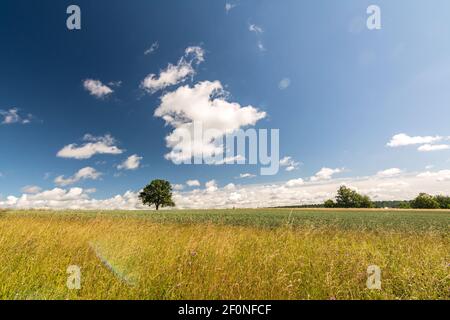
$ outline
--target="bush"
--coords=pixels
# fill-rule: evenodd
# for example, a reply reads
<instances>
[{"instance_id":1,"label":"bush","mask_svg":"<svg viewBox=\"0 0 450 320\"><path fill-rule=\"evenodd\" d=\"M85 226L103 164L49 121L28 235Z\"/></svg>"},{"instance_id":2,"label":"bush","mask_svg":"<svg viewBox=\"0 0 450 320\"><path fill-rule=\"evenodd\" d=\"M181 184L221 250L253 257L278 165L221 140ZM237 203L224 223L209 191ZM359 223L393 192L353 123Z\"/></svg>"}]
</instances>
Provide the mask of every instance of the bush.
<instances>
[{"instance_id":1,"label":"bush","mask_svg":"<svg viewBox=\"0 0 450 320\"><path fill-rule=\"evenodd\" d=\"M434 199L439 203L439 207L442 209L450 209L450 197L448 196L439 195L434 197Z\"/></svg>"},{"instance_id":2,"label":"bush","mask_svg":"<svg viewBox=\"0 0 450 320\"><path fill-rule=\"evenodd\" d=\"M441 208L440 203L435 199L437 198L425 193L420 193L415 199L411 201L411 208L416 209L437 209Z\"/></svg>"},{"instance_id":3,"label":"bush","mask_svg":"<svg viewBox=\"0 0 450 320\"><path fill-rule=\"evenodd\" d=\"M336 207L336 205L334 201L330 199L326 201L325 202L324 204L325 208L332 208Z\"/></svg>"},{"instance_id":4,"label":"bush","mask_svg":"<svg viewBox=\"0 0 450 320\"><path fill-rule=\"evenodd\" d=\"M351 189L344 186L341 186L338 191L336 198L336 203L331 200L327 200L324 205L328 208L335 208L333 207L342 208L373 208L374 206L370 198L366 195L362 195Z\"/></svg>"}]
</instances>

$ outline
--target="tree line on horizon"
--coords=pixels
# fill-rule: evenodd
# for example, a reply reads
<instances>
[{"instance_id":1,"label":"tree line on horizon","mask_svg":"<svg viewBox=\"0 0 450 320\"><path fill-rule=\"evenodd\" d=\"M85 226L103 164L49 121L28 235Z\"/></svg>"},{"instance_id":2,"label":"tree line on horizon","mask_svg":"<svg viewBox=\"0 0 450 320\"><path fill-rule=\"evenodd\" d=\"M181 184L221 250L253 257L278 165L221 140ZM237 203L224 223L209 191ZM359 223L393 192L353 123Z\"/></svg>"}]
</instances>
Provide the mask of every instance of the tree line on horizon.
<instances>
[{"instance_id":1,"label":"tree line on horizon","mask_svg":"<svg viewBox=\"0 0 450 320\"><path fill-rule=\"evenodd\" d=\"M369 196L360 194L357 192L345 186L341 186L338 190L335 200L329 199L324 202L323 207L328 208L376 208L393 207L386 204L395 204L396 208L405 209L450 209L450 196L440 195L430 195L426 193L420 193L417 197L410 201L383 201L373 202ZM384 204L387 205L380 206Z\"/></svg>"},{"instance_id":2,"label":"tree line on horizon","mask_svg":"<svg viewBox=\"0 0 450 320\"><path fill-rule=\"evenodd\" d=\"M343 185L338 190L335 200L331 199L325 201L322 205L300 206L292 206L290 207L317 208L384 208L388 207L392 208L409 209L450 209L450 196L438 195L434 196L426 193L421 193L414 199L410 201L372 201L369 196L363 195ZM172 185L167 180L154 180L148 184L138 196L144 205L153 206L158 210L163 207L174 207L175 204L172 198Z\"/></svg>"}]
</instances>

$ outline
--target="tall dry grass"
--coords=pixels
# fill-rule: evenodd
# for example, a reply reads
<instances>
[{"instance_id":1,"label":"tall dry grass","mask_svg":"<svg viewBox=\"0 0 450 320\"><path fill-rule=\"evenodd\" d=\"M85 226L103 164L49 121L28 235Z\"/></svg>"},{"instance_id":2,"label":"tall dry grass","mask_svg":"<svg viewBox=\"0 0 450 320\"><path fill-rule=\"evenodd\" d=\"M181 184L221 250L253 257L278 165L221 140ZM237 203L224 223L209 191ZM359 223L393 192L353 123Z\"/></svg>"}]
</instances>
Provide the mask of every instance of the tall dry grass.
<instances>
[{"instance_id":1,"label":"tall dry grass","mask_svg":"<svg viewBox=\"0 0 450 320\"><path fill-rule=\"evenodd\" d=\"M114 218L102 217L86 219L81 216L67 215L4 215L0 220L0 299L448 299L450 284L449 270L450 254L450 239L446 233L435 231L358 230L354 229L345 230L328 225L294 227L287 225L273 229L210 224L161 224L133 217ZM370 290L366 288L367 270L368 265L378 265L382 271L382 290ZM68 265L79 265L82 271L82 290L69 290L66 286Z\"/></svg>"}]
</instances>

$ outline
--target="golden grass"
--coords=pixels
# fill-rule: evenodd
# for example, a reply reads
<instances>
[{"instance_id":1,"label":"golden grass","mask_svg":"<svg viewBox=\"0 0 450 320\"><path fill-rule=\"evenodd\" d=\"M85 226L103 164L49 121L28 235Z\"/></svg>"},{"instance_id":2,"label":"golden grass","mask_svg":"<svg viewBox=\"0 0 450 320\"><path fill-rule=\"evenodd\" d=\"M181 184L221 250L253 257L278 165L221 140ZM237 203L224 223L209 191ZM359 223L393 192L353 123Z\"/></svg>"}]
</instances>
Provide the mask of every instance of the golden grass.
<instances>
[{"instance_id":1,"label":"golden grass","mask_svg":"<svg viewBox=\"0 0 450 320\"><path fill-rule=\"evenodd\" d=\"M330 226L284 226L271 229L198 223L189 225L172 223L160 224L135 217L109 218L104 216L87 219L79 216L42 215L38 216L4 215L0 220L0 299L449 299L450 240L448 234L436 231L402 231L389 230L367 231L352 229L344 230ZM379 265L382 271L382 290L370 290L366 288L367 270L368 265ZM82 271L82 290L69 290L66 286L68 265L79 265Z\"/></svg>"}]
</instances>

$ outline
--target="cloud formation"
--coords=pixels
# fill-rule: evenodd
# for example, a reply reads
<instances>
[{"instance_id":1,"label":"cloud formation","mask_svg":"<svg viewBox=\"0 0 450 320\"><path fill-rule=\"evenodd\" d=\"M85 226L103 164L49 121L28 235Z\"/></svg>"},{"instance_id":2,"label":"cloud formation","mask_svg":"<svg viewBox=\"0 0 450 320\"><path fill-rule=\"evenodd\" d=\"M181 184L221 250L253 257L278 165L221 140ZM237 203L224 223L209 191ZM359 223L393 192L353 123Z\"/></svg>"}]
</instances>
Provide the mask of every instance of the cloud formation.
<instances>
[{"instance_id":1,"label":"cloud formation","mask_svg":"<svg viewBox=\"0 0 450 320\"><path fill-rule=\"evenodd\" d=\"M291 157L290 156L286 156L280 160L280 166L282 167L286 167L286 169L285 170L289 172L292 171L297 170L300 165L300 163L296 161Z\"/></svg>"},{"instance_id":2,"label":"cloud formation","mask_svg":"<svg viewBox=\"0 0 450 320\"><path fill-rule=\"evenodd\" d=\"M397 168L389 168L391 169L382 170L384 171L379 171L377 174L378 177L391 177L400 175L403 171L401 169Z\"/></svg>"},{"instance_id":3,"label":"cloud formation","mask_svg":"<svg viewBox=\"0 0 450 320\"><path fill-rule=\"evenodd\" d=\"M165 157L177 164L195 157L209 157L215 154L223 152L223 146L215 144L214 140L236 131L245 126L255 125L261 119L265 118L267 114L252 106L241 106L238 102L227 102L227 94L219 81L203 81L191 87L187 85L180 87L173 92L167 93L161 97L161 103L155 112L155 116L164 119L166 124L175 129L166 137L166 146L172 150ZM212 133L209 141L204 141L203 137L199 137L194 134L194 125L200 124L203 130ZM187 132L192 139L186 139Z\"/></svg>"},{"instance_id":4,"label":"cloud formation","mask_svg":"<svg viewBox=\"0 0 450 320\"><path fill-rule=\"evenodd\" d=\"M160 75L150 74L142 81L141 86L150 93L154 93L167 87L176 85L185 81L189 78L194 76L196 72L193 65L197 65L204 62L204 51L201 47L195 46L185 48L185 53L183 57L181 57L176 65L169 64L166 69L160 71Z\"/></svg>"},{"instance_id":5,"label":"cloud formation","mask_svg":"<svg viewBox=\"0 0 450 320\"><path fill-rule=\"evenodd\" d=\"M338 168L334 169L328 168L323 168L312 177L309 179L313 182L323 181L326 180L330 180L333 176L334 175L342 172L343 170Z\"/></svg>"},{"instance_id":6,"label":"cloud formation","mask_svg":"<svg viewBox=\"0 0 450 320\"><path fill-rule=\"evenodd\" d=\"M220 188L216 180L207 182L204 188L185 192L174 190L174 200L178 209L227 208L250 208L322 203L326 200L334 197L339 186L345 185L369 196L374 200L406 200L411 199L421 192L427 192L431 194L450 194L450 170L443 170L439 171L429 171L421 173L402 173L398 175L387 177L381 177L377 175L365 177L323 180L319 183L305 180L301 178L278 183L237 186L231 183ZM0 200L0 208L15 208L82 209L103 210L112 209L135 210L145 209L138 199L138 192L128 191L122 195L117 195L111 198L102 200L91 198L91 191L80 188L72 188L68 190L57 188L31 195L25 194L18 197L10 196Z\"/></svg>"},{"instance_id":7,"label":"cloud formation","mask_svg":"<svg viewBox=\"0 0 450 320\"><path fill-rule=\"evenodd\" d=\"M85 89L86 90L93 96L97 98L102 98L106 97L114 92L110 87L102 83L101 81L97 80L89 79L87 79L83 81L83 85Z\"/></svg>"},{"instance_id":8,"label":"cloud formation","mask_svg":"<svg viewBox=\"0 0 450 320\"><path fill-rule=\"evenodd\" d=\"M136 154L134 154L126 159L124 162L117 166L117 169L122 170L137 170L140 166L143 157L141 157Z\"/></svg>"},{"instance_id":9,"label":"cloud formation","mask_svg":"<svg viewBox=\"0 0 450 320\"><path fill-rule=\"evenodd\" d=\"M97 137L90 134L86 134L83 139L86 143L80 146L76 144L70 144L64 147L57 153L57 157L78 159L79 160L88 159L97 154L110 154L115 155L123 153L123 151L113 144L117 143L112 136L108 134L104 136Z\"/></svg>"},{"instance_id":10,"label":"cloud formation","mask_svg":"<svg viewBox=\"0 0 450 320\"><path fill-rule=\"evenodd\" d=\"M199 181L197 180L190 180L186 181L186 184L190 187L199 187L201 185Z\"/></svg>"},{"instance_id":11,"label":"cloud formation","mask_svg":"<svg viewBox=\"0 0 450 320\"><path fill-rule=\"evenodd\" d=\"M8 110L1 110L0 108L0 125L22 124L28 124L32 121L33 117L31 114L24 115L20 115L19 110L18 108L12 108Z\"/></svg>"},{"instance_id":12,"label":"cloud formation","mask_svg":"<svg viewBox=\"0 0 450 320\"><path fill-rule=\"evenodd\" d=\"M61 186L66 186L71 185L78 182L82 180L96 180L100 178L102 174L95 169L91 167L86 167L81 169L72 176L67 178L66 179L63 175L56 177L54 181L56 185Z\"/></svg>"}]
</instances>

